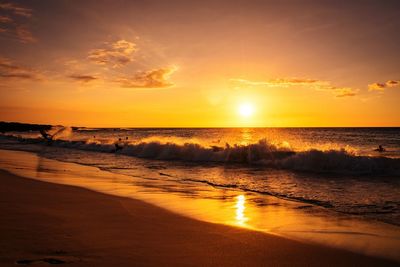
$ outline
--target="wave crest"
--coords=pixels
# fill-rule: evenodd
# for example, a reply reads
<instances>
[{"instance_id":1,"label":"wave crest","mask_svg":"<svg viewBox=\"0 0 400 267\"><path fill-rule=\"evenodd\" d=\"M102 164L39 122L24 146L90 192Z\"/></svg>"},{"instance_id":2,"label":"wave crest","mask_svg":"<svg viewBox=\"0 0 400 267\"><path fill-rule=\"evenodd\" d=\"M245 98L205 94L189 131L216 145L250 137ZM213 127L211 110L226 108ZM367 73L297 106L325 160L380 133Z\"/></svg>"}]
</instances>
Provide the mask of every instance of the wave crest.
<instances>
[{"instance_id":1,"label":"wave crest","mask_svg":"<svg viewBox=\"0 0 400 267\"><path fill-rule=\"evenodd\" d=\"M326 172L361 174L387 174L400 175L400 160L383 157L378 157L358 156L343 149L339 150L320 151L320 150L313 149L308 151L299 152L279 162L281 168L299 171Z\"/></svg>"},{"instance_id":2,"label":"wave crest","mask_svg":"<svg viewBox=\"0 0 400 267\"><path fill-rule=\"evenodd\" d=\"M254 144L242 145L238 145L212 146L206 147L196 143L180 143L168 142L164 143L157 141L143 141L138 143L118 142L120 149L116 149L115 143L109 142L105 143L94 140L78 141L54 140L52 144L54 146L102 152L115 153L142 158L151 159L179 161L194 162L235 163L255 165L288 170L313 172L322 173L342 173L362 175L375 174L379 174L400 175L400 159L396 159L381 157L359 156L352 152L344 149L323 151L315 149L297 152L293 150L286 144L273 144L263 139ZM37 139L23 140L26 142L42 142Z\"/></svg>"}]
</instances>

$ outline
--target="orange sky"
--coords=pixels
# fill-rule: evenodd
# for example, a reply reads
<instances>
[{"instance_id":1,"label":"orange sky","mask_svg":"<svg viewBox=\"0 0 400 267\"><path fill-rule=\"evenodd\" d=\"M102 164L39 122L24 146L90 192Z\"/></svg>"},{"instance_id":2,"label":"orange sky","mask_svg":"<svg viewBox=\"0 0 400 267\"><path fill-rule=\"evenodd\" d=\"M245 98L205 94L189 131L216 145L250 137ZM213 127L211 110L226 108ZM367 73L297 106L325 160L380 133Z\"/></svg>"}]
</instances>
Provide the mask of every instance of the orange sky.
<instances>
[{"instance_id":1,"label":"orange sky","mask_svg":"<svg viewBox=\"0 0 400 267\"><path fill-rule=\"evenodd\" d=\"M400 5L398 1L323 1L198 1L88 1L76 2L56 0L8 1L0 0L0 120L84 126L150 127L313 126L400 126L400 53L398 48L400 27ZM240 115L239 108L244 104L251 106L254 112L248 116Z\"/></svg>"}]
</instances>

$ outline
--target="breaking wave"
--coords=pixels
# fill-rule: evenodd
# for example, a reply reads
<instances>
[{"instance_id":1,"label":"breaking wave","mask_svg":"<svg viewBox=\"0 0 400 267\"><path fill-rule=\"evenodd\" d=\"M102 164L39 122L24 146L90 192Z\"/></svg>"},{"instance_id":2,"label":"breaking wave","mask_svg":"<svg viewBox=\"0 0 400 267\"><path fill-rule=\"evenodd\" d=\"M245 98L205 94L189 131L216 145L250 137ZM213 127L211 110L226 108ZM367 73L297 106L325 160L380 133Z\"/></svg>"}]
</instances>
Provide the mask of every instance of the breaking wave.
<instances>
[{"instance_id":1,"label":"breaking wave","mask_svg":"<svg viewBox=\"0 0 400 267\"><path fill-rule=\"evenodd\" d=\"M206 147L196 143L179 143L169 142L163 143L159 141L144 141L136 143L125 142L121 141L116 144L112 142L107 143L94 140L78 141L54 140L51 146L110 153L114 153L149 159L191 162L208 162L222 164L235 163L261 166L280 169L299 171L322 173L341 173L361 175L379 174L400 176L400 159L381 157L360 156L353 152L344 149L336 150L327 150L325 151L314 149L303 151L295 151L285 144L279 145L273 144L263 139L254 144L242 145L238 145L212 146ZM31 143L46 143L41 139L23 139L19 138L19 141Z\"/></svg>"}]
</instances>

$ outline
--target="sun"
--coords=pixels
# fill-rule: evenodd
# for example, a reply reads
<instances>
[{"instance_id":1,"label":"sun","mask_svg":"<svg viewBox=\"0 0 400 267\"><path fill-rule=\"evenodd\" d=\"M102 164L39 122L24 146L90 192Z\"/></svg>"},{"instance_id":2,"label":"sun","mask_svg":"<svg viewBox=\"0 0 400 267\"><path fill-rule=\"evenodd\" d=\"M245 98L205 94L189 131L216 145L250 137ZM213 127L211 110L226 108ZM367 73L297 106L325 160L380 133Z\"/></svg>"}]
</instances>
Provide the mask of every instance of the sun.
<instances>
[{"instance_id":1,"label":"sun","mask_svg":"<svg viewBox=\"0 0 400 267\"><path fill-rule=\"evenodd\" d=\"M239 105L238 110L239 115L245 118L248 118L252 116L254 112L254 106L250 103L243 103Z\"/></svg>"}]
</instances>

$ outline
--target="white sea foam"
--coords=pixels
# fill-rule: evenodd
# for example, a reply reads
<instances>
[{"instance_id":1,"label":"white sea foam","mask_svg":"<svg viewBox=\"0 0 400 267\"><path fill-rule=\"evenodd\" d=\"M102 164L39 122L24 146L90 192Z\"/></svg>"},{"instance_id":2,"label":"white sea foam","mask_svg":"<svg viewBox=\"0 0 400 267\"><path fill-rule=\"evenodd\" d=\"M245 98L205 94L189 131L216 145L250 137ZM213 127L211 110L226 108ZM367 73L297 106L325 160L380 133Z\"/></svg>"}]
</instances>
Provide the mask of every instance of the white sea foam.
<instances>
[{"instance_id":1,"label":"white sea foam","mask_svg":"<svg viewBox=\"0 0 400 267\"><path fill-rule=\"evenodd\" d=\"M342 149L336 150L332 149L324 151L316 149L310 149L303 151L294 151L287 143L279 144L273 144L265 139L260 140L256 143L245 145L238 144L221 146L204 146L198 143L169 142L153 141L129 142L126 140L121 140L115 143L110 140L103 140L89 139L85 141L54 140L52 145L62 147L101 152L115 153L142 158L151 159L175 161L197 162L202 163L210 162L215 163L235 163L253 165L297 171L303 171L323 173L347 173L363 175L364 174L381 174L400 175L400 159L396 159L381 157L359 156L354 152L350 150ZM26 143L27 142L39 139L25 139ZM118 143L119 149L114 145Z\"/></svg>"}]
</instances>

